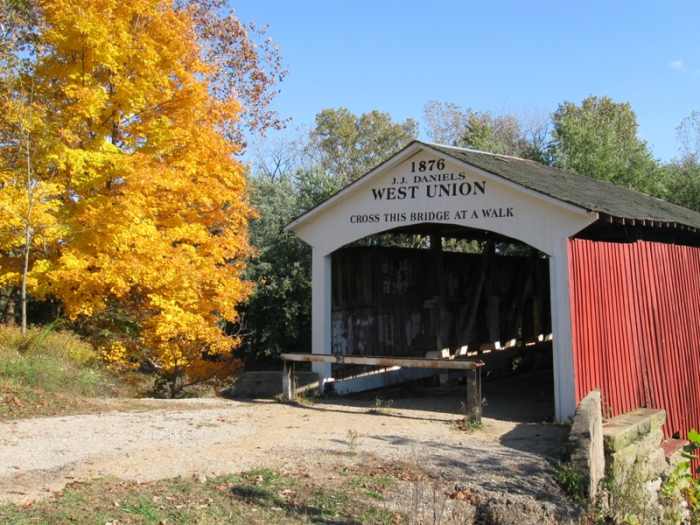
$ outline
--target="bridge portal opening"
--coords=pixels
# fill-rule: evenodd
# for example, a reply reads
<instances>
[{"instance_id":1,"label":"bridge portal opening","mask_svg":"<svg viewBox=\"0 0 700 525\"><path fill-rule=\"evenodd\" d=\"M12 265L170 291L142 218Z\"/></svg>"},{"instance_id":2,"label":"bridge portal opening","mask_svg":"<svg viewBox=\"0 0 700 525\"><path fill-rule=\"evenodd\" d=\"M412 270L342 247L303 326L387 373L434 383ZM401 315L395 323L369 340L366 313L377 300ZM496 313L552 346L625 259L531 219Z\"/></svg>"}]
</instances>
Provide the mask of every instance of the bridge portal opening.
<instances>
[{"instance_id":1,"label":"bridge portal opening","mask_svg":"<svg viewBox=\"0 0 700 525\"><path fill-rule=\"evenodd\" d=\"M441 223L421 223L372 235L338 249L332 254L331 341L332 354L339 355L422 357L480 360L485 363L483 374L484 416L518 421L552 419L554 412L549 260L545 254L522 242L488 231ZM335 364L332 371L336 392L341 393L409 385L424 387L429 383L445 392L445 399L459 400L459 396L449 395L450 387L460 388L463 372L401 369L376 371L355 365Z\"/></svg>"}]
</instances>

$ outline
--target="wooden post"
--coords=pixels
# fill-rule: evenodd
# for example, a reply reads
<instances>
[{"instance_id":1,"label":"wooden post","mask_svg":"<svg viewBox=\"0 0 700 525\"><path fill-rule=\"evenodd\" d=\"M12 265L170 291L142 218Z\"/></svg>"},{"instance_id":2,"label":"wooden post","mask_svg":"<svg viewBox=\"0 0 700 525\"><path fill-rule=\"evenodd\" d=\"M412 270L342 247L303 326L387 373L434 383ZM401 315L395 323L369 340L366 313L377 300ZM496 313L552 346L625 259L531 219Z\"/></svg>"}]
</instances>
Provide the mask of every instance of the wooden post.
<instances>
[{"instance_id":1,"label":"wooden post","mask_svg":"<svg viewBox=\"0 0 700 525\"><path fill-rule=\"evenodd\" d=\"M283 398L288 401L294 401L296 393L295 374L295 362L291 361L283 360L283 383L282 387L283 391Z\"/></svg>"},{"instance_id":2,"label":"wooden post","mask_svg":"<svg viewBox=\"0 0 700 525\"><path fill-rule=\"evenodd\" d=\"M482 408L481 373L481 367L474 368L476 369L466 371L466 392L465 415L466 422L481 424Z\"/></svg>"}]
</instances>

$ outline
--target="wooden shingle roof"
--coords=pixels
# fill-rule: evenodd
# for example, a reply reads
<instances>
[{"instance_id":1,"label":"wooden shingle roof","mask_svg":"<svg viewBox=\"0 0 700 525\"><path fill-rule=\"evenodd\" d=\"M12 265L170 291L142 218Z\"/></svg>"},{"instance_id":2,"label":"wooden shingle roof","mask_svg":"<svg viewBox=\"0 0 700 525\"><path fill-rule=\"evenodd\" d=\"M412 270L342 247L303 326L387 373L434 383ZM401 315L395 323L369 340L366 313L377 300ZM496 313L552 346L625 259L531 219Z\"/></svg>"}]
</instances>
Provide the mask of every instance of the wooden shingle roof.
<instances>
[{"instance_id":1,"label":"wooden shingle roof","mask_svg":"<svg viewBox=\"0 0 700 525\"><path fill-rule=\"evenodd\" d=\"M700 230L700 213L636 191L604 181L554 168L530 160L467 149L427 143L422 144L453 158L508 180L531 190L590 211L642 225L668 225L693 230Z\"/></svg>"}]
</instances>

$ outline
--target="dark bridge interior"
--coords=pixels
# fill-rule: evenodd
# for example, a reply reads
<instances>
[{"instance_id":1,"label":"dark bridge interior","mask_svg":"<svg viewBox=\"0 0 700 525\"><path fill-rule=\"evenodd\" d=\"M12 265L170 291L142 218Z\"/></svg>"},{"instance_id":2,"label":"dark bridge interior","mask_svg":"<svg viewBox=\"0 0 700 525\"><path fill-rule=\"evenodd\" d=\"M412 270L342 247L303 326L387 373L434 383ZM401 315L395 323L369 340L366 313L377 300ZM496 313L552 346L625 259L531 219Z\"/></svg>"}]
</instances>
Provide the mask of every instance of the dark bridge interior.
<instances>
[{"instance_id":1,"label":"dark bridge interior","mask_svg":"<svg viewBox=\"0 0 700 525\"><path fill-rule=\"evenodd\" d=\"M484 390L488 393L490 381L501 399L510 397L508 383L517 384L513 376L528 373L535 373L538 391L544 388L551 393L551 321L548 259L540 252L520 242L489 232L442 224L420 224L370 237L336 251L332 258L332 331L333 353L360 355L382 355L479 359L486 363ZM334 365L334 377L341 378L363 372L362 366ZM523 395L522 387L529 382L520 378L517 382Z\"/></svg>"}]
</instances>

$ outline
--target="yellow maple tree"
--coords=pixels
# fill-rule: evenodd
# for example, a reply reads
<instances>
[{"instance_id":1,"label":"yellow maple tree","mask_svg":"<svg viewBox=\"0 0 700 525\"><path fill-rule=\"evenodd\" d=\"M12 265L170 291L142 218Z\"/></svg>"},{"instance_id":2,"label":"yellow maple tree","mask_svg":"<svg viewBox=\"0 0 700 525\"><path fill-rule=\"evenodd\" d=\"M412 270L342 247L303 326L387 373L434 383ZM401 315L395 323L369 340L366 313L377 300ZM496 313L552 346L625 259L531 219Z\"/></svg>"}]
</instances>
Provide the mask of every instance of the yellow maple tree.
<instances>
[{"instance_id":1,"label":"yellow maple tree","mask_svg":"<svg viewBox=\"0 0 700 525\"><path fill-rule=\"evenodd\" d=\"M52 182L62 189L60 217L64 228L60 251L46 275L47 291L62 300L67 314L74 319L103 318L102 351L107 359L121 364L148 359L164 377L196 380L232 365L230 353L239 341L223 332L223 322L237 320L237 305L249 295L250 285L241 277L250 251L246 227L253 213L247 201L245 171L234 155L239 149L226 132L237 121L241 109L232 92L225 97L213 95L215 80L221 77L216 65L204 60L194 21L195 11L164 0L42 0L39 4L46 29L39 36L45 52L37 58L35 79L41 99L52 101L47 117L58 138L44 156Z\"/></svg>"},{"instance_id":2,"label":"yellow maple tree","mask_svg":"<svg viewBox=\"0 0 700 525\"><path fill-rule=\"evenodd\" d=\"M28 294L41 295L41 286L45 281L44 276L57 249L57 244L63 232L59 216L63 189L59 183L52 179L50 167L46 161L46 153L55 141L55 135L46 122L48 107L37 95L32 70L32 60L25 47L31 35L25 28L33 13L29 5L5 3L0 11L0 25L3 29L0 51L0 289L20 288L22 333L26 335Z\"/></svg>"}]
</instances>

